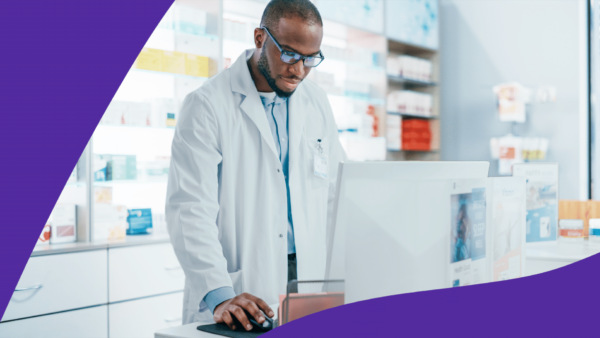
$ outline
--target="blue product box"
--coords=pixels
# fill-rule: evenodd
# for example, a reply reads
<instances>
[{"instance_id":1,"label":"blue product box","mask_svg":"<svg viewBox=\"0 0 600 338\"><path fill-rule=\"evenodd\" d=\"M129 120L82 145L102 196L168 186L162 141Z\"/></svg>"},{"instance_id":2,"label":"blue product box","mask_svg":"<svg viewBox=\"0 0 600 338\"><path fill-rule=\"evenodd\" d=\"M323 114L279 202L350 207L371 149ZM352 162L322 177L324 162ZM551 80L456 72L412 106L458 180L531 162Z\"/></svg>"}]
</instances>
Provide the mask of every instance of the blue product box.
<instances>
[{"instance_id":1,"label":"blue product box","mask_svg":"<svg viewBox=\"0 0 600 338\"><path fill-rule=\"evenodd\" d=\"M127 221L129 226L126 232L127 235L147 234L152 232L152 214L150 208L146 208L144 209L128 209L128 214Z\"/></svg>"}]
</instances>

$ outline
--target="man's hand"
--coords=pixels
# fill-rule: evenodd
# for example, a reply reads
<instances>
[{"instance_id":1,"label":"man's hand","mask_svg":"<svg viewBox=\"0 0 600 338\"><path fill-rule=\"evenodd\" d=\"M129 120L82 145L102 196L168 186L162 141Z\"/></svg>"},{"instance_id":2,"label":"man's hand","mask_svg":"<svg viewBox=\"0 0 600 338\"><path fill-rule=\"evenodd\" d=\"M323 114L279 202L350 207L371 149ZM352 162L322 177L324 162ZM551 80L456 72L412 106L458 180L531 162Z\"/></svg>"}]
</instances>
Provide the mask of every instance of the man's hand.
<instances>
[{"instance_id":1,"label":"man's hand","mask_svg":"<svg viewBox=\"0 0 600 338\"><path fill-rule=\"evenodd\" d=\"M262 312L271 318L274 316L274 312L263 300L248 293L243 293L218 305L215 309L213 317L216 323L226 323L231 330L236 330L236 321L242 325L244 329L248 331L252 330L252 325L246 315L246 312L252 316L258 323L262 324L265 320Z\"/></svg>"}]
</instances>

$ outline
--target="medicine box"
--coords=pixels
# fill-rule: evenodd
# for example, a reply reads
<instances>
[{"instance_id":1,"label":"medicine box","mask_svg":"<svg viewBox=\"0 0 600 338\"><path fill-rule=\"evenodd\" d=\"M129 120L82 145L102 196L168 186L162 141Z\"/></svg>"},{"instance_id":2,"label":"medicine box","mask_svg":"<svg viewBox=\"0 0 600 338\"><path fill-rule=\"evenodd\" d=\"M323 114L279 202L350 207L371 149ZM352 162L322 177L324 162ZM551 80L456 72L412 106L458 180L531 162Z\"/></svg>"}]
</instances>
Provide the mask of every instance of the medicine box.
<instances>
[{"instance_id":1,"label":"medicine box","mask_svg":"<svg viewBox=\"0 0 600 338\"><path fill-rule=\"evenodd\" d=\"M186 54L180 52L170 51L163 51L162 64L162 71L165 72L180 74L186 74Z\"/></svg>"},{"instance_id":2,"label":"medicine box","mask_svg":"<svg viewBox=\"0 0 600 338\"><path fill-rule=\"evenodd\" d=\"M186 54L185 63L185 74L188 75L198 77L209 77L209 61L208 57L190 54Z\"/></svg>"},{"instance_id":3,"label":"medicine box","mask_svg":"<svg viewBox=\"0 0 600 338\"><path fill-rule=\"evenodd\" d=\"M57 204L52 212L50 219L51 230L50 243L53 244L75 242L76 240L76 205L72 204Z\"/></svg>"},{"instance_id":4,"label":"medicine box","mask_svg":"<svg viewBox=\"0 0 600 338\"><path fill-rule=\"evenodd\" d=\"M97 155L97 161L106 161L106 174L105 179L106 181L125 180L133 180L137 179L137 164L135 155Z\"/></svg>"},{"instance_id":5,"label":"medicine box","mask_svg":"<svg viewBox=\"0 0 600 338\"><path fill-rule=\"evenodd\" d=\"M128 221L129 226L127 230L127 235L146 234L152 232L152 214L150 208L143 209L129 209L128 212L127 223Z\"/></svg>"},{"instance_id":6,"label":"medicine box","mask_svg":"<svg viewBox=\"0 0 600 338\"><path fill-rule=\"evenodd\" d=\"M140 69L156 71L162 71L162 66L163 50L157 49L147 48L143 48L136 60L135 64L136 68Z\"/></svg>"}]
</instances>

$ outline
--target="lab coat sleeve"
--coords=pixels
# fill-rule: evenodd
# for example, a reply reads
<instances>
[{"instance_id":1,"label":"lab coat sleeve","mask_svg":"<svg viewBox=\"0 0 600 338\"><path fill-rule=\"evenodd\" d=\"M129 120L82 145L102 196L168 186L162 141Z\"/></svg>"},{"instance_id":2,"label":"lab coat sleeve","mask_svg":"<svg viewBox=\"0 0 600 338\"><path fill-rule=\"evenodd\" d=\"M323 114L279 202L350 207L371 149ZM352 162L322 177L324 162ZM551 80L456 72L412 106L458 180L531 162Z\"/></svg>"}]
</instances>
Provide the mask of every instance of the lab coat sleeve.
<instances>
[{"instance_id":1,"label":"lab coat sleeve","mask_svg":"<svg viewBox=\"0 0 600 338\"><path fill-rule=\"evenodd\" d=\"M193 92L184 100L172 143L172 153L167 192L166 209L167 223L172 245L185 274L191 290L190 301L200 305L200 312L205 310L201 302L209 291L224 287L233 287L232 282L227 270L227 264L219 238L217 219L219 209L218 196L218 181L219 167L222 160L219 127L215 113L205 97L200 94Z\"/></svg>"}]
</instances>

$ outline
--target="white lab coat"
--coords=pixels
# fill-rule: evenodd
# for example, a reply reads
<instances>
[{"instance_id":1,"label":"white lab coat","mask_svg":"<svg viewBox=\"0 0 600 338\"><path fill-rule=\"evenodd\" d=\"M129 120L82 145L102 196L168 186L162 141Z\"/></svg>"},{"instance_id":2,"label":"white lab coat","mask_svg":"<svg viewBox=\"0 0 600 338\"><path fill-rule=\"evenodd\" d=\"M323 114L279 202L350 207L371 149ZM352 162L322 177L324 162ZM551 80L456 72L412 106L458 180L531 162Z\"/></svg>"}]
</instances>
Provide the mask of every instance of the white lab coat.
<instances>
[{"instance_id":1,"label":"white lab coat","mask_svg":"<svg viewBox=\"0 0 600 338\"><path fill-rule=\"evenodd\" d=\"M212 315L202 300L209 291L225 286L233 287L237 295L246 292L262 298L268 304L278 303L278 296L286 293L287 275L287 231L288 221L285 178L262 103L246 63L253 50L248 50L229 68L219 73L185 98L174 135L166 205L167 222L172 245L186 276L183 311L183 324L198 321L212 321ZM289 100L289 181L299 280L318 280L324 278L326 262L326 224L331 219L338 164L347 158L338 139L337 129L326 93L308 80L303 80ZM323 179L314 175L314 157L318 150L318 138L321 142L324 155L328 156L328 179Z\"/></svg>"}]
</instances>

